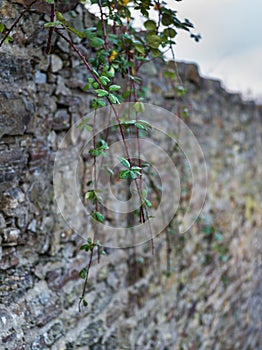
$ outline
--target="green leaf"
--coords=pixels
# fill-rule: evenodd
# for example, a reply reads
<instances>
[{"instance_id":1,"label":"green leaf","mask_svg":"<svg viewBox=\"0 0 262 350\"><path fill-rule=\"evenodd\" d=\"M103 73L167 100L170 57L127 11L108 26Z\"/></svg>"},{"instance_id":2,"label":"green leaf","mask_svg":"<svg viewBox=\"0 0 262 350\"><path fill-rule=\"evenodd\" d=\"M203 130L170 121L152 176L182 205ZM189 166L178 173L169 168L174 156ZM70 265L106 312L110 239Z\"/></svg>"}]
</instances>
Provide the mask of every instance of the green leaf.
<instances>
[{"instance_id":1,"label":"green leaf","mask_svg":"<svg viewBox=\"0 0 262 350\"><path fill-rule=\"evenodd\" d=\"M147 130L146 127L143 126L143 125L139 123L135 123L135 126L139 129L143 130Z\"/></svg>"},{"instance_id":2,"label":"green leaf","mask_svg":"<svg viewBox=\"0 0 262 350\"><path fill-rule=\"evenodd\" d=\"M86 277L86 273L84 269L82 270L81 270L79 274L80 278L85 279Z\"/></svg>"},{"instance_id":3,"label":"green leaf","mask_svg":"<svg viewBox=\"0 0 262 350\"><path fill-rule=\"evenodd\" d=\"M98 202L98 203L102 203L102 197L98 195L96 191L94 190L90 190L86 192L85 197L87 200L91 200L93 203L94 204Z\"/></svg>"},{"instance_id":4,"label":"green leaf","mask_svg":"<svg viewBox=\"0 0 262 350\"><path fill-rule=\"evenodd\" d=\"M57 22L49 22L44 24L44 28L55 27L60 26L58 25L62 25L63 24L59 21L55 21Z\"/></svg>"},{"instance_id":5,"label":"green leaf","mask_svg":"<svg viewBox=\"0 0 262 350\"><path fill-rule=\"evenodd\" d=\"M177 34L177 33L174 29L170 28L166 28L165 30L164 28L163 34L168 37L170 38L174 38Z\"/></svg>"},{"instance_id":6,"label":"green leaf","mask_svg":"<svg viewBox=\"0 0 262 350\"><path fill-rule=\"evenodd\" d=\"M152 206L152 203L147 199L145 199L145 205L149 208L153 207Z\"/></svg>"},{"instance_id":7,"label":"green leaf","mask_svg":"<svg viewBox=\"0 0 262 350\"><path fill-rule=\"evenodd\" d=\"M5 25L4 24L0 22L0 33L2 33L5 29Z\"/></svg>"},{"instance_id":8,"label":"green leaf","mask_svg":"<svg viewBox=\"0 0 262 350\"><path fill-rule=\"evenodd\" d=\"M105 76L101 76L100 79L101 84L104 86L106 86L109 82L110 84L110 79L109 78Z\"/></svg>"},{"instance_id":9,"label":"green leaf","mask_svg":"<svg viewBox=\"0 0 262 350\"><path fill-rule=\"evenodd\" d=\"M186 89L181 85L180 85L176 87L176 89L178 97L182 97L181 96L186 94Z\"/></svg>"},{"instance_id":10,"label":"green leaf","mask_svg":"<svg viewBox=\"0 0 262 350\"><path fill-rule=\"evenodd\" d=\"M57 20L63 23L66 21L65 18L61 12L57 11L55 13Z\"/></svg>"},{"instance_id":11,"label":"green leaf","mask_svg":"<svg viewBox=\"0 0 262 350\"><path fill-rule=\"evenodd\" d=\"M94 37L90 39L90 46L96 48L100 47L104 45L104 40L98 37Z\"/></svg>"},{"instance_id":12,"label":"green leaf","mask_svg":"<svg viewBox=\"0 0 262 350\"><path fill-rule=\"evenodd\" d=\"M171 15L166 13L164 13L162 17L162 23L164 26L168 26L172 24L173 23L173 19Z\"/></svg>"},{"instance_id":13,"label":"green leaf","mask_svg":"<svg viewBox=\"0 0 262 350\"><path fill-rule=\"evenodd\" d=\"M141 119L137 121L139 122L139 123L144 125L146 128L151 129L152 129L152 125L148 122L144 120Z\"/></svg>"},{"instance_id":14,"label":"green leaf","mask_svg":"<svg viewBox=\"0 0 262 350\"><path fill-rule=\"evenodd\" d=\"M101 99L97 99L97 101L98 105L102 107L106 106L106 102L105 101Z\"/></svg>"},{"instance_id":15,"label":"green leaf","mask_svg":"<svg viewBox=\"0 0 262 350\"><path fill-rule=\"evenodd\" d=\"M153 55L153 57L159 57L163 54L162 53L159 49L151 48L151 52Z\"/></svg>"},{"instance_id":16,"label":"green leaf","mask_svg":"<svg viewBox=\"0 0 262 350\"><path fill-rule=\"evenodd\" d=\"M88 83L88 84L85 85L83 89L85 91L89 90L91 86L92 85Z\"/></svg>"},{"instance_id":17,"label":"green leaf","mask_svg":"<svg viewBox=\"0 0 262 350\"><path fill-rule=\"evenodd\" d=\"M13 42L14 41L13 37L9 36L4 40L5 45L6 44L10 43L8 42Z\"/></svg>"},{"instance_id":18,"label":"green leaf","mask_svg":"<svg viewBox=\"0 0 262 350\"><path fill-rule=\"evenodd\" d=\"M65 25L65 27L67 30L72 32L80 38L82 39L86 38L86 34L85 33L78 30L71 26L67 25Z\"/></svg>"},{"instance_id":19,"label":"green leaf","mask_svg":"<svg viewBox=\"0 0 262 350\"><path fill-rule=\"evenodd\" d=\"M102 215L103 214L97 211L96 211L91 214L94 220L99 222L102 223L105 221L105 217Z\"/></svg>"},{"instance_id":20,"label":"green leaf","mask_svg":"<svg viewBox=\"0 0 262 350\"><path fill-rule=\"evenodd\" d=\"M147 20L144 24L144 26L147 30L154 31L157 29L157 26L155 21L151 20Z\"/></svg>"},{"instance_id":21,"label":"green leaf","mask_svg":"<svg viewBox=\"0 0 262 350\"><path fill-rule=\"evenodd\" d=\"M50 4L54 4L54 0L45 0L46 2L46 3Z\"/></svg>"},{"instance_id":22,"label":"green leaf","mask_svg":"<svg viewBox=\"0 0 262 350\"><path fill-rule=\"evenodd\" d=\"M106 90L98 89L94 91L96 92L94 93L96 93L98 97L104 97L108 95L108 92Z\"/></svg>"},{"instance_id":23,"label":"green leaf","mask_svg":"<svg viewBox=\"0 0 262 350\"><path fill-rule=\"evenodd\" d=\"M120 171L119 177L121 178L119 179L125 179L130 178L130 170L122 170L124 171Z\"/></svg>"},{"instance_id":24,"label":"green leaf","mask_svg":"<svg viewBox=\"0 0 262 350\"><path fill-rule=\"evenodd\" d=\"M151 49L152 48L157 49L161 43L162 41L162 40L158 35L154 34L151 34L147 36L147 42Z\"/></svg>"},{"instance_id":25,"label":"green leaf","mask_svg":"<svg viewBox=\"0 0 262 350\"><path fill-rule=\"evenodd\" d=\"M145 107L143 103L139 101L137 103L136 101L134 105L133 106L134 110L139 113L144 113L145 111Z\"/></svg>"},{"instance_id":26,"label":"green leaf","mask_svg":"<svg viewBox=\"0 0 262 350\"><path fill-rule=\"evenodd\" d=\"M109 78L113 78L115 75L115 69L111 66L109 70L105 70L103 71L103 75L107 76Z\"/></svg>"},{"instance_id":27,"label":"green leaf","mask_svg":"<svg viewBox=\"0 0 262 350\"><path fill-rule=\"evenodd\" d=\"M128 120L130 121L125 121L121 122L121 125L125 127L126 128L131 127L129 126L135 125L136 121L137 120Z\"/></svg>"},{"instance_id":28,"label":"green leaf","mask_svg":"<svg viewBox=\"0 0 262 350\"><path fill-rule=\"evenodd\" d=\"M145 47L141 44L134 44L135 49L140 53L143 54L145 53Z\"/></svg>"},{"instance_id":29,"label":"green leaf","mask_svg":"<svg viewBox=\"0 0 262 350\"><path fill-rule=\"evenodd\" d=\"M140 175L142 175L136 171L130 171L130 177L134 180L135 179Z\"/></svg>"},{"instance_id":30,"label":"green leaf","mask_svg":"<svg viewBox=\"0 0 262 350\"><path fill-rule=\"evenodd\" d=\"M121 89L121 86L117 85L112 85L109 87L109 91L112 92L117 91Z\"/></svg>"},{"instance_id":31,"label":"green leaf","mask_svg":"<svg viewBox=\"0 0 262 350\"><path fill-rule=\"evenodd\" d=\"M140 171L142 168L138 166L133 166L132 165L131 170Z\"/></svg>"},{"instance_id":32,"label":"green leaf","mask_svg":"<svg viewBox=\"0 0 262 350\"><path fill-rule=\"evenodd\" d=\"M83 306L86 307L88 306L88 302L84 299L83 300Z\"/></svg>"},{"instance_id":33,"label":"green leaf","mask_svg":"<svg viewBox=\"0 0 262 350\"><path fill-rule=\"evenodd\" d=\"M100 86L99 85L97 82L93 82L92 85L93 88L96 89Z\"/></svg>"},{"instance_id":34,"label":"green leaf","mask_svg":"<svg viewBox=\"0 0 262 350\"><path fill-rule=\"evenodd\" d=\"M131 168L129 167L131 166L129 161L128 160L124 158L121 158L119 159L122 165L127 168Z\"/></svg>"},{"instance_id":35,"label":"green leaf","mask_svg":"<svg viewBox=\"0 0 262 350\"><path fill-rule=\"evenodd\" d=\"M96 27L91 27L84 30L84 32L85 36L89 39L94 38L92 37L96 37L95 36Z\"/></svg>"},{"instance_id":36,"label":"green leaf","mask_svg":"<svg viewBox=\"0 0 262 350\"><path fill-rule=\"evenodd\" d=\"M115 95L111 94L109 94L109 98L112 103L115 104L119 104L120 103L118 99Z\"/></svg>"},{"instance_id":37,"label":"green leaf","mask_svg":"<svg viewBox=\"0 0 262 350\"><path fill-rule=\"evenodd\" d=\"M90 118L88 118L84 119L77 127L77 128L83 129L81 130L86 129L89 131L92 131L93 129L91 125L87 124L90 120Z\"/></svg>"},{"instance_id":38,"label":"green leaf","mask_svg":"<svg viewBox=\"0 0 262 350\"><path fill-rule=\"evenodd\" d=\"M135 125L138 129L145 130L147 131L152 129L152 128L151 124L143 120L138 120L135 124Z\"/></svg>"},{"instance_id":39,"label":"green leaf","mask_svg":"<svg viewBox=\"0 0 262 350\"><path fill-rule=\"evenodd\" d=\"M109 167L105 167L105 171L106 169L107 171L110 175L114 175L114 171L110 168Z\"/></svg>"}]
</instances>

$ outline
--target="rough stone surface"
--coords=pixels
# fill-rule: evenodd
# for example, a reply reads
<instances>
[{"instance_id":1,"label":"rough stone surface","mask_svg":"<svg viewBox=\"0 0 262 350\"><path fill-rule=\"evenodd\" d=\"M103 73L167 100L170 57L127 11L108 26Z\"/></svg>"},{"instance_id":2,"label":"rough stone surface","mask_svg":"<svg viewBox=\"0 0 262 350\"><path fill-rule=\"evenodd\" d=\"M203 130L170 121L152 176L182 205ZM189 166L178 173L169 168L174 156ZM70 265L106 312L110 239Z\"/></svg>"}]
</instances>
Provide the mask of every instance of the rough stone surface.
<instances>
[{"instance_id":1,"label":"rough stone surface","mask_svg":"<svg viewBox=\"0 0 262 350\"><path fill-rule=\"evenodd\" d=\"M150 243L136 249L122 250L107 249L108 256L102 256L99 264L95 260L87 287L87 300L90 305L79 314L78 303L83 284L78 272L87 264L87 254L80 250L83 240L65 224L59 213L54 199L52 171L58 145L71 125L87 114L92 96L83 91L87 75L64 46L62 51L55 48L56 62L52 64L45 56L46 36L41 29L44 22L41 14L35 13L26 17L26 23L20 22L21 35L16 34L16 44L0 50L0 228L1 256L0 317L1 349L16 350L70 349L97 350L145 350L150 349L171 350L258 350L262 349L261 328L262 321L261 226L261 166L262 108L251 102L244 102L238 94L228 94L219 81L201 78L196 66L171 62L166 68L162 62L149 63L143 67L142 77L147 87L147 100L181 116L186 107L191 114L185 121L197 137L203 149L207 163L209 180L208 197L198 222L185 234L178 234L179 214L174 222L167 240L162 234L155 240L156 252L152 258ZM0 15L10 24L10 18L16 18L22 6L9 1L0 1ZM180 98L168 73L177 68L189 92ZM89 178L85 164L90 160L87 153L79 163L79 172L84 183ZM89 228L78 207L70 208L78 218L80 225ZM188 203L190 187L185 181L181 203ZM66 173L60 174L61 183L67 184L73 171L69 166ZM71 134L67 141L76 148L79 134ZM75 9L83 15L83 27L88 20L82 7ZM159 137L159 144L169 149L169 143ZM183 175L187 176L186 167L182 167ZM167 260L171 270L167 272Z\"/></svg>"}]
</instances>

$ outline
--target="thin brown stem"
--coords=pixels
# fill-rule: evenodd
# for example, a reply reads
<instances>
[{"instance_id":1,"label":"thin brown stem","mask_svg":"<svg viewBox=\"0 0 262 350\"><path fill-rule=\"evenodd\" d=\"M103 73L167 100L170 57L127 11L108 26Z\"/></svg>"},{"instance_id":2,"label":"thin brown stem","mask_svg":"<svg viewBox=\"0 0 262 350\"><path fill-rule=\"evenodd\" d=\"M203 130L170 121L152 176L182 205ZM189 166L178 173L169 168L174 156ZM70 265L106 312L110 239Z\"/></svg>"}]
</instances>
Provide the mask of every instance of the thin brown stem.
<instances>
[{"instance_id":1,"label":"thin brown stem","mask_svg":"<svg viewBox=\"0 0 262 350\"><path fill-rule=\"evenodd\" d=\"M109 47L107 37L106 25L105 22L103 10L101 0L98 0L98 4L100 11L101 20L103 35L105 46L106 52L110 51L109 50Z\"/></svg>"},{"instance_id":2,"label":"thin brown stem","mask_svg":"<svg viewBox=\"0 0 262 350\"><path fill-rule=\"evenodd\" d=\"M54 29L54 27L50 27L49 30L48 40L47 44L46 53L49 54L50 54L51 48L51 44L52 36ZM53 22L54 22L55 16L55 4L52 4L51 7L50 21Z\"/></svg>"},{"instance_id":3,"label":"thin brown stem","mask_svg":"<svg viewBox=\"0 0 262 350\"><path fill-rule=\"evenodd\" d=\"M93 257L94 247L91 249L89 261L86 274L84 285L82 292L82 294L80 298L79 305L79 312L81 312L81 305L86 293L87 283L88 283L89 271L92 265Z\"/></svg>"}]
</instances>

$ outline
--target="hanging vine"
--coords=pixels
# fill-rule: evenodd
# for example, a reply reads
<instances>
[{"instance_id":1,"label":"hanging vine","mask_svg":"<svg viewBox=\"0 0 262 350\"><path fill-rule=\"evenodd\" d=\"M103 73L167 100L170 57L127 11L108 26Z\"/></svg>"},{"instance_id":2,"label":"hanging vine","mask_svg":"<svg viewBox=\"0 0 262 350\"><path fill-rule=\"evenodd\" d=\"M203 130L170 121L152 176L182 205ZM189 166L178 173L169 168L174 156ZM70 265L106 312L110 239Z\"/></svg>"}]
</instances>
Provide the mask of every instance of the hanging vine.
<instances>
[{"instance_id":1,"label":"hanging vine","mask_svg":"<svg viewBox=\"0 0 262 350\"><path fill-rule=\"evenodd\" d=\"M148 230L151 231L150 220L150 211L152 204L147 192L143 188L142 178L147 175L148 164L143 164L140 159L140 153L141 149L140 140L142 134L151 130L151 125L139 117L144 108L143 104L144 96L143 83L139 77L138 73L143 64L158 57L164 59L168 50L174 55L173 47L179 30L187 31L194 40L198 41L201 37L192 32L193 25L188 19L180 20L177 14L166 2L158 0L93 0L89 1L81 0L66 1L52 0L20 0L26 7L9 28L0 22L0 47L13 41L12 32L24 15L36 9L40 9L49 14L50 20L44 24L43 30L49 30L45 53L50 54L52 50L52 36L58 36L71 47L88 72L89 77L87 81L83 82L84 90L92 93L94 97L91 104L93 111L109 105L114 116L118 129L114 129L113 133L118 133L123 143L125 156L120 159L121 168L119 172L119 179L134 182L140 201L136 219L141 223L147 222ZM108 147L107 140L97 139L95 131L96 119L96 114L94 114L93 127L93 146L88 152L93 159L93 167L94 179L89 185L89 189L85 194L85 199L90 202L93 208L91 214L94 224L94 231L96 234L96 222L104 223L105 218L100 208L103 200L97 187L97 158L106 155ZM81 31L75 28L63 12L76 6L80 2L97 16L95 26L88 27ZM79 311L82 305L87 306L88 304L85 298L88 279L95 252L99 255L104 252L94 233L94 238L88 238L86 243L81 246L81 250L88 252L89 259L86 267L80 271L80 277L85 280L80 298ZM115 105L125 101L134 102L135 114L135 119L122 120L118 115ZM138 161L131 157L126 140L129 132L136 135L138 154ZM96 53L89 57L83 52L72 36L76 36ZM179 83L177 90L181 97L185 92L178 75L173 72ZM125 79L125 86L121 86L116 83L118 75ZM154 239L150 231L152 253L154 255ZM167 235L168 259L171 250L168 233ZM143 29L136 29L136 23L138 18L142 24ZM170 265L168 261L166 270L170 271ZM85 123L79 127L89 127ZM150 187L154 192L154 186Z\"/></svg>"}]
</instances>

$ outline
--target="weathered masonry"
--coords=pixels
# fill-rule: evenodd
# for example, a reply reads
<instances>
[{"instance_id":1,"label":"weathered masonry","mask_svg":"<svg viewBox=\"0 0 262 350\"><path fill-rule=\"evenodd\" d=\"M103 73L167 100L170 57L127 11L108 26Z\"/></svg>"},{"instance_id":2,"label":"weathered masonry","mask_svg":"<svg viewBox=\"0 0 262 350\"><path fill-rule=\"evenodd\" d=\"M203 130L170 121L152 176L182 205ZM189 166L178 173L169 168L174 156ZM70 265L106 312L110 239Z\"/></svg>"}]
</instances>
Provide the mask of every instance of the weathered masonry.
<instances>
[{"instance_id":1,"label":"weathered masonry","mask_svg":"<svg viewBox=\"0 0 262 350\"><path fill-rule=\"evenodd\" d=\"M183 104L190 110L190 116L187 122L201 144L207 162L209 179L208 194L201 221L197 223L183 236L175 234L171 236L171 276L166 275L166 240L160 235L156 240L156 255L152 257L149 243L135 250L110 250L92 270L88 287L89 306L79 313L77 304L83 287L78 272L86 264L87 254L79 251L82 242L76 234L66 226L58 211L54 200L52 170L55 156L59 143L72 124L87 113L92 96L82 90L86 78L84 69L66 45L56 38L51 55L45 55L47 33L42 30L45 14L36 12L25 16L15 31L15 43L0 50L0 229L1 252L0 317L1 348L10 350L37 349L144 350L148 349L247 350L258 350L262 348L262 284L261 261L262 246L261 229L261 184L262 168L261 161L262 109L253 102L244 102L238 94L229 94L218 81L201 78L196 65L179 63L178 69L188 91L183 101L176 95L171 82L163 72L161 62L149 63L143 67L143 79L147 87L147 101L179 114ZM0 18L9 26L23 7L12 1L0 0ZM73 9L82 17L76 26L85 27L91 20L82 6Z\"/></svg>"}]
</instances>

